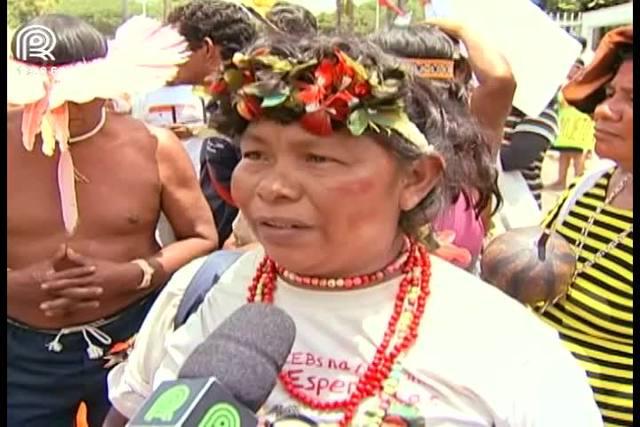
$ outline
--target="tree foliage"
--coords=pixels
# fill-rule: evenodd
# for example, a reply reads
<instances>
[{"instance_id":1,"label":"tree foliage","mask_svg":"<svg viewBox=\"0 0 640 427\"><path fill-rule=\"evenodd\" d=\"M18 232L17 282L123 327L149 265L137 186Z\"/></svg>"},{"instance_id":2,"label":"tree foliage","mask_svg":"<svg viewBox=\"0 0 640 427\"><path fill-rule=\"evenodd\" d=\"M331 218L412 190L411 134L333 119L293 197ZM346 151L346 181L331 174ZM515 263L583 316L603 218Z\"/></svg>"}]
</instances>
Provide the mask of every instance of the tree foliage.
<instances>
[{"instance_id":1,"label":"tree foliage","mask_svg":"<svg viewBox=\"0 0 640 427\"><path fill-rule=\"evenodd\" d=\"M342 24L343 29L354 32L358 34L368 34L374 32L376 27L376 6L377 0L371 0L356 6L352 0L342 0L345 7L341 8L347 16L341 16ZM319 28L324 32L330 32L337 29L338 16L336 12L326 13L320 13L317 17ZM401 4L404 10L413 11L413 22L418 21L424 17L424 10L421 5L419 0L405 0ZM386 17L387 9L381 6L380 11L380 28L384 28L387 24L387 19ZM394 12L390 11L391 17L388 22L392 23L395 17Z\"/></svg>"},{"instance_id":2,"label":"tree foliage","mask_svg":"<svg viewBox=\"0 0 640 427\"><path fill-rule=\"evenodd\" d=\"M14 29L21 25L38 16L50 12L56 7L58 0L7 0L7 14L8 26Z\"/></svg>"},{"instance_id":3,"label":"tree foliage","mask_svg":"<svg viewBox=\"0 0 640 427\"><path fill-rule=\"evenodd\" d=\"M143 8L141 3L136 0L102 0L98 1L82 0L8 0L8 23L10 28L15 28L35 17L47 13L62 13L80 17L106 35L113 35L118 26L124 22L125 16L130 16L142 14ZM148 0L146 7L147 16L163 19L164 0ZM172 0L168 2L173 6L185 1L179 0Z\"/></svg>"},{"instance_id":4,"label":"tree foliage","mask_svg":"<svg viewBox=\"0 0 640 427\"><path fill-rule=\"evenodd\" d=\"M106 35L113 35L118 26L124 22L124 9L123 0L102 0L98 1L76 0L59 0L61 4L56 8L56 12L77 16L85 20ZM147 16L162 19L162 14L163 4L162 0L148 0L146 7ZM142 14L142 4L134 0L128 0L126 6L126 11L128 16Z\"/></svg>"},{"instance_id":5,"label":"tree foliage","mask_svg":"<svg viewBox=\"0 0 640 427\"><path fill-rule=\"evenodd\" d=\"M630 0L545 0L543 5L545 10L550 11L571 11L580 12L589 11L621 4L628 3Z\"/></svg>"}]
</instances>

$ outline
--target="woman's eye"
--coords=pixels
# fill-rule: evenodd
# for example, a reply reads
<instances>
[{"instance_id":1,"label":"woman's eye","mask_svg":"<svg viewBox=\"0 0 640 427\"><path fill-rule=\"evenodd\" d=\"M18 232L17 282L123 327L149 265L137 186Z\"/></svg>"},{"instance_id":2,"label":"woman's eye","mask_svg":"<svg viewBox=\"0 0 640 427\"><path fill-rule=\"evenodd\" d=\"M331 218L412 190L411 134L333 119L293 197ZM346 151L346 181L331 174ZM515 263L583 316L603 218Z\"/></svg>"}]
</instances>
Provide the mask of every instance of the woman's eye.
<instances>
[{"instance_id":1,"label":"woman's eye","mask_svg":"<svg viewBox=\"0 0 640 427\"><path fill-rule=\"evenodd\" d=\"M258 160L262 159L263 156L261 152L257 151L247 151L242 154L242 158L244 159L253 160Z\"/></svg>"},{"instance_id":2,"label":"woman's eye","mask_svg":"<svg viewBox=\"0 0 640 427\"><path fill-rule=\"evenodd\" d=\"M324 156L312 154L308 154L310 155L307 155L307 161L311 162L312 163L324 163L334 161L333 159Z\"/></svg>"}]
</instances>

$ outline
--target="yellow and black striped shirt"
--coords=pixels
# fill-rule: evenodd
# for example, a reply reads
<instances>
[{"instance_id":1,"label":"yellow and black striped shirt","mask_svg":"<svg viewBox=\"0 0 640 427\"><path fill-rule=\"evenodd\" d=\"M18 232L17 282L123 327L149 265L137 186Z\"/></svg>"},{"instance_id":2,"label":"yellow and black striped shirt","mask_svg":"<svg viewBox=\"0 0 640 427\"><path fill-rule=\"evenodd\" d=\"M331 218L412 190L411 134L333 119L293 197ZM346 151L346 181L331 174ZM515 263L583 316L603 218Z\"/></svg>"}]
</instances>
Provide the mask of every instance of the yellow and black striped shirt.
<instances>
[{"instance_id":1,"label":"yellow and black striped shirt","mask_svg":"<svg viewBox=\"0 0 640 427\"><path fill-rule=\"evenodd\" d=\"M633 384L633 233L630 233L624 240L590 267L578 275L570 287L566 299L549 308L541 317L558 330L562 339L586 371L606 426L633 426ZM606 206L595 219L578 259L578 266L591 259L633 223L633 211ZM557 230L576 250L581 237L581 232L599 205L604 202L613 169L603 176L591 189L581 196ZM544 222L549 225L555 222L560 206L575 186L575 182L565 193L555 208L550 211Z\"/></svg>"}]
</instances>

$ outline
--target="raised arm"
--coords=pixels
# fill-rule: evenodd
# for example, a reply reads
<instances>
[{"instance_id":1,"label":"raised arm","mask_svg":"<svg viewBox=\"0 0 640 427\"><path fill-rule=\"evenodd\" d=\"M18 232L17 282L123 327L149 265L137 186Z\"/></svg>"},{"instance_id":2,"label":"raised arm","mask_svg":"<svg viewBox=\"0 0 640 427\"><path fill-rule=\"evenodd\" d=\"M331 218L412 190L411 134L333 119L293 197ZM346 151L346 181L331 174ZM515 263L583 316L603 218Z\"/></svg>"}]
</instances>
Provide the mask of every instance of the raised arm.
<instances>
[{"instance_id":1,"label":"raised arm","mask_svg":"<svg viewBox=\"0 0 640 427\"><path fill-rule=\"evenodd\" d=\"M503 55L484 37L476 31L456 21L438 18L433 18L425 21L425 23L438 26L444 32L462 42L467 49L469 65L479 84L471 93L470 110L480 123L484 125L491 134L490 140L492 151L497 154L502 138L504 125L511 108L516 88L516 82L509 63Z\"/></svg>"}]
</instances>

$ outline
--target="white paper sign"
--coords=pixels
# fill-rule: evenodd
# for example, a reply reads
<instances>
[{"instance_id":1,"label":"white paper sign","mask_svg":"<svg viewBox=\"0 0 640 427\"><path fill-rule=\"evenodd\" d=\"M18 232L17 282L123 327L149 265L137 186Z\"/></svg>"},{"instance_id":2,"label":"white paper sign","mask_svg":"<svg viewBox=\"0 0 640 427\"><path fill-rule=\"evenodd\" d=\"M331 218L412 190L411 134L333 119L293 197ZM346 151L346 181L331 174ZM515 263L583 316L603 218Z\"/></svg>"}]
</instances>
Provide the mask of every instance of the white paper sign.
<instances>
[{"instance_id":1,"label":"white paper sign","mask_svg":"<svg viewBox=\"0 0 640 427\"><path fill-rule=\"evenodd\" d=\"M564 82L573 63L580 54L581 45L541 10L529 0L431 0L425 11L426 16L446 17L458 20L479 32L496 46L510 63L517 83L513 104L527 115L536 116L540 114Z\"/></svg>"}]
</instances>

